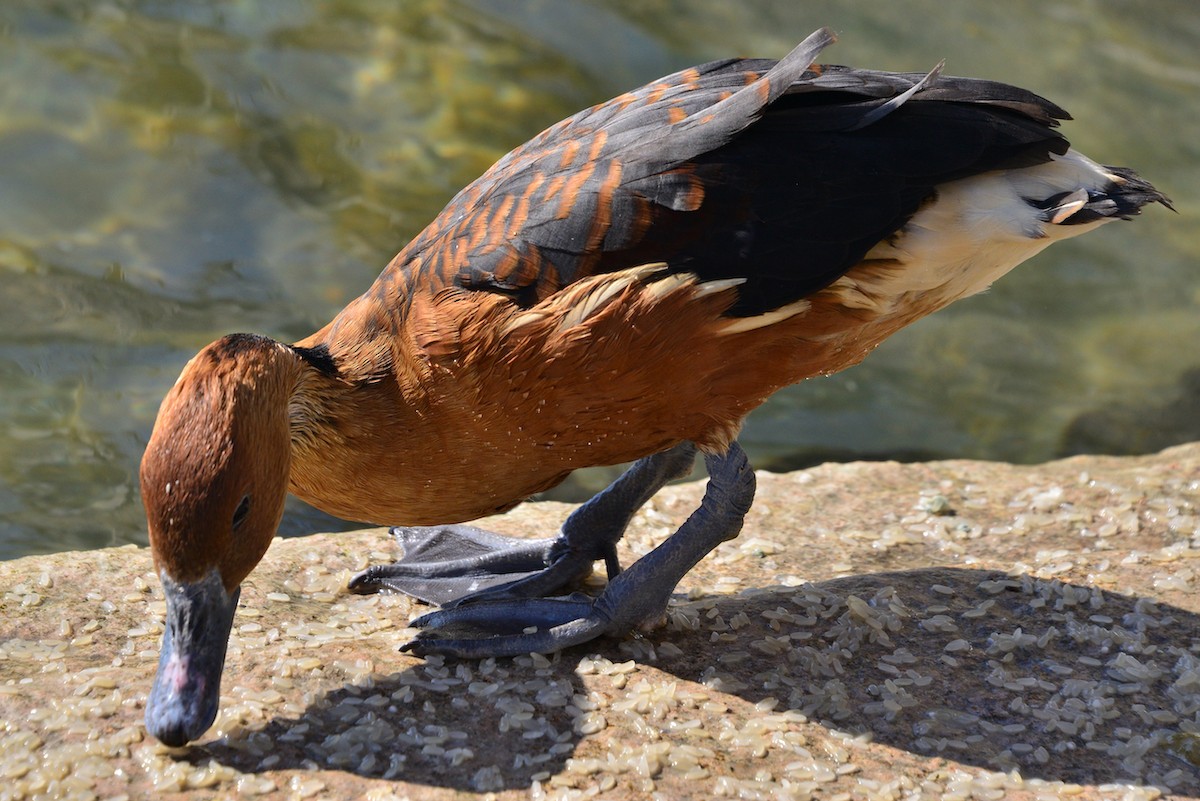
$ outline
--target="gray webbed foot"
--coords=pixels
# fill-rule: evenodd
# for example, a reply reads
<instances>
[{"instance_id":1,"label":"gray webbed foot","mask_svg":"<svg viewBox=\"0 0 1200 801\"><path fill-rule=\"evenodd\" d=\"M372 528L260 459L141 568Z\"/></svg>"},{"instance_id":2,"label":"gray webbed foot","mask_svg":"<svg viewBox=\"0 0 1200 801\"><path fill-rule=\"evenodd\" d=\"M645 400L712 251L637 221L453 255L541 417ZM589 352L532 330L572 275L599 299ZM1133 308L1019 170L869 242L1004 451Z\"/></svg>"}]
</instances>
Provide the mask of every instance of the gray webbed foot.
<instances>
[{"instance_id":1,"label":"gray webbed foot","mask_svg":"<svg viewBox=\"0 0 1200 801\"><path fill-rule=\"evenodd\" d=\"M562 598L484 600L436 611L414 620L410 625L423 629L404 649L419 655L434 653L476 658L556 651L606 635L622 635L633 629L653 625L663 618L674 587L701 559L722 542L737 536L754 497L755 479L744 452L735 442L724 456L705 456L710 478L703 501L682 527L654 550L611 579L603 593L594 599L579 595Z\"/></svg>"},{"instance_id":2,"label":"gray webbed foot","mask_svg":"<svg viewBox=\"0 0 1200 801\"><path fill-rule=\"evenodd\" d=\"M547 653L590 640L607 633L611 621L595 609L595 599L578 592L568 597L482 601L432 612L413 620L409 625L423 630L400 649L421 656L434 653L455 655L464 658L484 658L494 656L514 656L534 652Z\"/></svg>"},{"instance_id":3,"label":"gray webbed foot","mask_svg":"<svg viewBox=\"0 0 1200 801\"><path fill-rule=\"evenodd\" d=\"M468 525L450 525L434 527L394 527L390 531L404 549L404 556L394 564L373 566L353 577L348 584L350 590L361 595L386 590L404 593L426 602L446 606L498 585L506 585L536 574L546 568L553 539L531 540L506 537Z\"/></svg>"}]
</instances>

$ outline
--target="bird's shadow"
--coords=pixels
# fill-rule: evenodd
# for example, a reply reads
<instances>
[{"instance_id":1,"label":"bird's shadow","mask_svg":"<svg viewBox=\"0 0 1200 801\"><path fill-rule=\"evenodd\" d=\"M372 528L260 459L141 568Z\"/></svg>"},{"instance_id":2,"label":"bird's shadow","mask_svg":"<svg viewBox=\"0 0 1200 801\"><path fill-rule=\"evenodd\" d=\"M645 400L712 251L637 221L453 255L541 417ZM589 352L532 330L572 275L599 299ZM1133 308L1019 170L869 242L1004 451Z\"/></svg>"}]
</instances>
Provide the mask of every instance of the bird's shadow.
<instances>
[{"instance_id":1,"label":"bird's shadow","mask_svg":"<svg viewBox=\"0 0 1200 801\"><path fill-rule=\"evenodd\" d=\"M316 700L298 718L276 718L260 731L241 733L192 750L188 760L215 760L244 772L319 767L466 791L527 787L540 774L557 774L582 740L569 713L572 696L588 694L578 668L590 653L618 662L631 658L686 681L705 681L752 703L776 698L776 710L799 710L812 722L923 756L935 756L991 770L1017 770L1025 777L1087 784L1140 783L1192 790L1200 760L1200 616L1183 609L1092 587L975 569L931 568L845 577L797 587L778 586L676 602L670 627L648 640L597 641L546 660L527 657L483 662L431 661L368 683L347 685ZM268 761L247 745L251 738L273 743Z\"/></svg>"}]
</instances>

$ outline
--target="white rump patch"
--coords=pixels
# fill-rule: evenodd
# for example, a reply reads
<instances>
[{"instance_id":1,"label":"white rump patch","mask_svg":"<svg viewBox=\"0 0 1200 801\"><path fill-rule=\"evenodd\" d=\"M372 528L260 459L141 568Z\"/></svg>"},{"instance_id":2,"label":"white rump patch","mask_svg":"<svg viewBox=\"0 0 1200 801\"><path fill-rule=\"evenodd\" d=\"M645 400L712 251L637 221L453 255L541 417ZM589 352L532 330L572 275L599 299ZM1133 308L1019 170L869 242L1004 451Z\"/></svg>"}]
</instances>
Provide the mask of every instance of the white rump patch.
<instances>
[{"instance_id":1,"label":"white rump patch","mask_svg":"<svg viewBox=\"0 0 1200 801\"><path fill-rule=\"evenodd\" d=\"M1109 220L1099 220L1092 224L1056 225L1087 203L1088 190L1103 191L1114 177L1093 161L1073 150L1046 163L1019 169L989 172L937 186L937 198L919 210L891 241L881 241L866 254L865 260L892 260L899 262L898 269L878 272L851 270L829 288L843 296L847 306L873 309L884 315L906 306L913 293L933 302L929 311L986 289L996 280L1052 243L1084 233ZM1047 198L1069 192L1050 215L1026 201Z\"/></svg>"}]
</instances>

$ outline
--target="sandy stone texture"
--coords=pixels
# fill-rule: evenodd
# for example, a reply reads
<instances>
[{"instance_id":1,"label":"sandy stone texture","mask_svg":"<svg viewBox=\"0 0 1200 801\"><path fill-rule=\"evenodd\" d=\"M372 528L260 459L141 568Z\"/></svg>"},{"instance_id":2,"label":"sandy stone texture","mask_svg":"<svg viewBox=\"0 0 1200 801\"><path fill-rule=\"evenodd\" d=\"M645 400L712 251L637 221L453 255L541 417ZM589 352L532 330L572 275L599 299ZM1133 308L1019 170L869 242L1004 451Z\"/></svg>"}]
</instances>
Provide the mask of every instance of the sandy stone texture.
<instances>
[{"instance_id":1,"label":"sandy stone texture","mask_svg":"<svg viewBox=\"0 0 1200 801\"><path fill-rule=\"evenodd\" d=\"M245 585L228 655L220 718L200 743L167 750L143 733L142 716L162 633L163 601L147 550L129 547L0 562L0 798L280 798L440 799L593 798L1200 798L1200 443L1136 459L1081 457L1034 467L964 461L828 465L787 475L759 474L759 496L740 538L722 546L681 583L664 627L622 640L602 640L556 655L475 661L413 658L397 651L421 606L401 596L351 596L344 587L352 572L400 553L382 529L277 541ZM627 562L661 542L696 506L702 484L668 487L637 516L622 547ZM569 507L533 502L486 523L503 532L540 537L554 531Z\"/></svg>"}]
</instances>

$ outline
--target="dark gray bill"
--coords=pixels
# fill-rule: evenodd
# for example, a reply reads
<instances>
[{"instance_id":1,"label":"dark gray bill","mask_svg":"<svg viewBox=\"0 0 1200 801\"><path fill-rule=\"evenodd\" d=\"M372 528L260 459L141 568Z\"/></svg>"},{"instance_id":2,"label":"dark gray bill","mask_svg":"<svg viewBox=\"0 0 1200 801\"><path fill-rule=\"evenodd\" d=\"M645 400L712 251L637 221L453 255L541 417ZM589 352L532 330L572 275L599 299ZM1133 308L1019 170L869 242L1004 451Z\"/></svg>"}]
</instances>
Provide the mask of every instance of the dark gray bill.
<instances>
[{"instance_id":1,"label":"dark gray bill","mask_svg":"<svg viewBox=\"0 0 1200 801\"><path fill-rule=\"evenodd\" d=\"M200 736L212 725L218 710L220 684L228 641L240 589L227 593L217 571L213 570L204 579L191 583L176 582L164 574L160 575L166 599L166 622L157 674L147 702L145 721L148 732L168 746L179 747Z\"/></svg>"}]
</instances>

